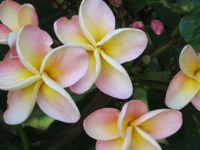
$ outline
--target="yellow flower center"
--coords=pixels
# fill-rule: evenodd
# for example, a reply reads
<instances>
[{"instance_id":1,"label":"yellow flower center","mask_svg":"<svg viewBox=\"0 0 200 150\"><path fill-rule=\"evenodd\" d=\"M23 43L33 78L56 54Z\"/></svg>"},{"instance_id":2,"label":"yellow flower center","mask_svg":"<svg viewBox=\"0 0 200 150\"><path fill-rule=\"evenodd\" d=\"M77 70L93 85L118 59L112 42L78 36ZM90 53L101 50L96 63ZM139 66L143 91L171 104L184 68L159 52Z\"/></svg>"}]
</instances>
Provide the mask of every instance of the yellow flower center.
<instances>
[{"instance_id":1,"label":"yellow flower center","mask_svg":"<svg viewBox=\"0 0 200 150\"><path fill-rule=\"evenodd\" d=\"M197 71L195 75L195 80L200 83L200 71Z\"/></svg>"}]
</instances>

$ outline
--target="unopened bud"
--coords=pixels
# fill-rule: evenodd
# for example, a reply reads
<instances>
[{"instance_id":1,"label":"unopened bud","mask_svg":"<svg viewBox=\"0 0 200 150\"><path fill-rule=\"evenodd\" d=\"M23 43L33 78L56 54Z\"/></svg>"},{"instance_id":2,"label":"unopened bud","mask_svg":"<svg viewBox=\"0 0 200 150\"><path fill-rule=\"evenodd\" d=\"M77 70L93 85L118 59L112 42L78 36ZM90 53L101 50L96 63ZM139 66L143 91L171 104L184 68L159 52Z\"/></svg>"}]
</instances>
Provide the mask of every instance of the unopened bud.
<instances>
[{"instance_id":1,"label":"unopened bud","mask_svg":"<svg viewBox=\"0 0 200 150\"><path fill-rule=\"evenodd\" d=\"M152 29L155 33L155 34L160 35L161 35L164 30L164 27L162 22L156 19L154 20L152 20L151 25L150 25Z\"/></svg>"},{"instance_id":2,"label":"unopened bud","mask_svg":"<svg viewBox=\"0 0 200 150\"><path fill-rule=\"evenodd\" d=\"M150 63L151 59L149 55L146 55L141 58L143 66L146 66Z\"/></svg>"},{"instance_id":3,"label":"unopened bud","mask_svg":"<svg viewBox=\"0 0 200 150\"><path fill-rule=\"evenodd\" d=\"M56 9L58 8L58 4L54 1L56 0L49 0L49 1L55 10Z\"/></svg>"},{"instance_id":4,"label":"unopened bud","mask_svg":"<svg viewBox=\"0 0 200 150\"><path fill-rule=\"evenodd\" d=\"M121 6L122 2L121 0L109 0L109 1L114 7L119 8Z\"/></svg>"},{"instance_id":5,"label":"unopened bud","mask_svg":"<svg viewBox=\"0 0 200 150\"><path fill-rule=\"evenodd\" d=\"M129 25L130 28L133 28L143 30L144 29L144 25L142 21L136 21Z\"/></svg>"}]
</instances>

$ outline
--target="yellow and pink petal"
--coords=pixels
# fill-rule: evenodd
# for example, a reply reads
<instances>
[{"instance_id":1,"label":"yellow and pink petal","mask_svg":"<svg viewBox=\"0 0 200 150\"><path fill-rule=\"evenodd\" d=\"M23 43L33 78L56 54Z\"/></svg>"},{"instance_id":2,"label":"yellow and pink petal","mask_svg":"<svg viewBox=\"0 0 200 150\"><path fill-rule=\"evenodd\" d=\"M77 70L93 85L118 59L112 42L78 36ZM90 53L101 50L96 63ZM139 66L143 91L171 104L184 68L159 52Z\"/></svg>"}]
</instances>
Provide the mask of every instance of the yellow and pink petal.
<instances>
[{"instance_id":1,"label":"yellow and pink petal","mask_svg":"<svg viewBox=\"0 0 200 150\"><path fill-rule=\"evenodd\" d=\"M14 58L13 58L0 62L0 89L5 90L15 90L24 88L28 86L41 79L41 77L40 76L36 76L26 68L25 68L21 62L18 57Z\"/></svg>"},{"instance_id":2,"label":"yellow and pink petal","mask_svg":"<svg viewBox=\"0 0 200 150\"><path fill-rule=\"evenodd\" d=\"M5 24L0 23L0 44L7 44L8 42L7 41L7 37L10 32L12 32L12 30L8 28Z\"/></svg>"},{"instance_id":3,"label":"yellow and pink petal","mask_svg":"<svg viewBox=\"0 0 200 150\"><path fill-rule=\"evenodd\" d=\"M183 72L184 73L188 76L194 78L196 77L194 77L198 70L199 72L200 68L200 56L199 54L197 55L191 45L190 46L189 44L185 46L182 51L180 55L179 61L180 67Z\"/></svg>"},{"instance_id":4,"label":"yellow and pink petal","mask_svg":"<svg viewBox=\"0 0 200 150\"><path fill-rule=\"evenodd\" d=\"M107 55L116 60L121 64L122 63L136 59L137 57L143 53L147 45L148 39L146 33L140 30L136 29L131 29L125 28L127 29L118 29L106 35L101 41L96 44L101 47L101 48Z\"/></svg>"},{"instance_id":5,"label":"yellow and pink petal","mask_svg":"<svg viewBox=\"0 0 200 150\"><path fill-rule=\"evenodd\" d=\"M140 100L132 100L124 104L124 106L123 106L119 116L118 123L118 130L121 136L124 137L126 136L126 131L128 127L130 122L133 121L141 116L146 113L147 113L147 108L145 104Z\"/></svg>"},{"instance_id":6,"label":"yellow and pink petal","mask_svg":"<svg viewBox=\"0 0 200 150\"><path fill-rule=\"evenodd\" d=\"M86 73L88 66L89 60L87 52L81 47L77 45L72 44L70 45L65 45L57 48L48 53L45 57L43 61L40 69L40 73L44 73L43 72L47 73L49 77L63 87L68 87L72 85L80 79Z\"/></svg>"},{"instance_id":7,"label":"yellow and pink petal","mask_svg":"<svg viewBox=\"0 0 200 150\"><path fill-rule=\"evenodd\" d=\"M112 140L98 140L96 144L96 150L123 150L122 148L125 140L123 139L125 138L120 137Z\"/></svg>"},{"instance_id":8,"label":"yellow and pink petal","mask_svg":"<svg viewBox=\"0 0 200 150\"><path fill-rule=\"evenodd\" d=\"M16 48L16 44L18 33L19 32L10 32L8 35L7 39L8 43L9 46L13 56L18 56Z\"/></svg>"},{"instance_id":9,"label":"yellow and pink petal","mask_svg":"<svg viewBox=\"0 0 200 150\"><path fill-rule=\"evenodd\" d=\"M162 150L162 149L158 143L157 143L155 139L145 132L138 127L135 127L132 134L132 138L129 150Z\"/></svg>"},{"instance_id":10,"label":"yellow and pink petal","mask_svg":"<svg viewBox=\"0 0 200 150\"><path fill-rule=\"evenodd\" d=\"M46 114L54 119L64 122L70 123L74 123L78 121L80 117L80 113L75 103L69 94L58 84L51 79L50 79L46 73L43 73L42 76L44 82L41 87L38 95L37 102L42 111Z\"/></svg>"},{"instance_id":11,"label":"yellow and pink petal","mask_svg":"<svg viewBox=\"0 0 200 150\"><path fill-rule=\"evenodd\" d=\"M39 26L37 14L34 7L30 4L25 4L21 6L18 12L18 18L19 26L21 27L25 25L32 25Z\"/></svg>"},{"instance_id":12,"label":"yellow and pink petal","mask_svg":"<svg viewBox=\"0 0 200 150\"><path fill-rule=\"evenodd\" d=\"M94 47L95 45L96 47L96 43L100 41L104 36L115 29L115 19L113 14L109 7L108 7L106 3L101 0L83 0L80 7L79 12L79 20L81 28L84 34Z\"/></svg>"},{"instance_id":13,"label":"yellow and pink petal","mask_svg":"<svg viewBox=\"0 0 200 150\"><path fill-rule=\"evenodd\" d=\"M13 58L13 56L11 50L9 50L6 54L3 60L7 60L11 58Z\"/></svg>"},{"instance_id":14,"label":"yellow and pink petal","mask_svg":"<svg viewBox=\"0 0 200 150\"><path fill-rule=\"evenodd\" d=\"M59 40L64 44L74 43L78 44L80 43L89 44L90 46L90 43L83 33L79 23L79 18L78 16L74 16L70 19L65 18L67 17L62 17L57 20L54 24L54 30Z\"/></svg>"},{"instance_id":15,"label":"yellow and pink petal","mask_svg":"<svg viewBox=\"0 0 200 150\"><path fill-rule=\"evenodd\" d=\"M95 82L96 86L104 93L116 98L122 99L126 99L130 97L132 95L133 89L131 81L127 73L123 67L116 61L107 55L102 51L101 52L101 71L96 81Z\"/></svg>"},{"instance_id":16,"label":"yellow and pink petal","mask_svg":"<svg viewBox=\"0 0 200 150\"><path fill-rule=\"evenodd\" d=\"M43 81L39 81L39 82L33 84L21 90L9 91L8 95L8 99L7 104L8 102L8 107L3 116L5 122L8 124L14 125L15 124L19 124L25 121L28 117L32 111L35 105L36 100L38 93L38 91L42 82Z\"/></svg>"},{"instance_id":17,"label":"yellow and pink petal","mask_svg":"<svg viewBox=\"0 0 200 150\"><path fill-rule=\"evenodd\" d=\"M117 128L117 122L118 116L120 112L120 111L114 108L104 108L96 111L89 115L84 121L84 128L87 134L93 138L99 140L110 140L115 139L119 137L120 137L120 135Z\"/></svg>"},{"instance_id":18,"label":"yellow and pink petal","mask_svg":"<svg viewBox=\"0 0 200 150\"><path fill-rule=\"evenodd\" d=\"M170 83L170 84L167 90L165 101L166 105L171 108L180 110L182 108L190 102L194 97L199 90L200 88L200 83L199 83L194 79L185 75L181 70L179 73L175 75L175 76Z\"/></svg>"},{"instance_id":19,"label":"yellow and pink petal","mask_svg":"<svg viewBox=\"0 0 200 150\"><path fill-rule=\"evenodd\" d=\"M89 59L89 64L88 69L84 76L77 82L74 85L70 86L70 90L75 93L77 94L81 94L88 90L93 84L98 76L100 72L101 68L101 63L99 51L96 49L94 53L88 51Z\"/></svg>"},{"instance_id":20,"label":"yellow and pink petal","mask_svg":"<svg viewBox=\"0 0 200 150\"><path fill-rule=\"evenodd\" d=\"M137 126L144 131L149 134L156 140L164 139L165 138L173 134L179 130L182 124L182 115L179 111L166 109L158 109L160 110L155 110L147 113L143 115L131 123L131 125L136 126Z\"/></svg>"},{"instance_id":21,"label":"yellow and pink petal","mask_svg":"<svg viewBox=\"0 0 200 150\"><path fill-rule=\"evenodd\" d=\"M18 21L18 17L17 15L19 8L22 6L14 1L3 1L0 6L0 14L1 22L5 25L10 29L13 31L19 31L20 27Z\"/></svg>"},{"instance_id":22,"label":"yellow and pink petal","mask_svg":"<svg viewBox=\"0 0 200 150\"><path fill-rule=\"evenodd\" d=\"M196 109L200 111L200 91L198 91L196 95L194 97L191 102L194 106Z\"/></svg>"},{"instance_id":23,"label":"yellow and pink petal","mask_svg":"<svg viewBox=\"0 0 200 150\"><path fill-rule=\"evenodd\" d=\"M53 42L50 36L44 31L40 29L36 26L26 25L21 28L19 32L16 45L17 47L17 52L20 59L23 64L32 72L36 74L39 74L40 67L43 59L46 55L46 54L52 50L52 48L50 47Z\"/></svg>"}]
</instances>

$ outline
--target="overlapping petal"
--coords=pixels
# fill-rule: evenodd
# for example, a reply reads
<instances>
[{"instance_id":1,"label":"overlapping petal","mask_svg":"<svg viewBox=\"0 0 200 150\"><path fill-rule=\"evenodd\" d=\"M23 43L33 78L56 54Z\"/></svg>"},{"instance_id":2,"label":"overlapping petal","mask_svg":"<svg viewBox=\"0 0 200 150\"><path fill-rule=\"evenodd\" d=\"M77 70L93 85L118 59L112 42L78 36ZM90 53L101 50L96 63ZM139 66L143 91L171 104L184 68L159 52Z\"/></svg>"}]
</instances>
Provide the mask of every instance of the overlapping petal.
<instances>
[{"instance_id":1,"label":"overlapping petal","mask_svg":"<svg viewBox=\"0 0 200 150\"><path fill-rule=\"evenodd\" d=\"M102 140L98 140L96 144L96 150L122 150L122 149L124 142L124 138L120 137L112 140L105 140L107 141Z\"/></svg>"},{"instance_id":2,"label":"overlapping petal","mask_svg":"<svg viewBox=\"0 0 200 150\"><path fill-rule=\"evenodd\" d=\"M125 137L127 128L128 128L129 124L131 121L136 119L146 113L147 113L147 108L143 101L137 100L133 100L129 102L125 103L120 113L118 121L118 128L119 132L122 137Z\"/></svg>"},{"instance_id":3,"label":"overlapping petal","mask_svg":"<svg viewBox=\"0 0 200 150\"><path fill-rule=\"evenodd\" d=\"M147 45L148 39L145 33L145 32L142 31L137 29L130 29L126 28L128 29L118 29L106 35L101 41L97 43L98 47L99 45L103 51L108 55L119 62L119 63L123 63L127 61L130 61L136 58L143 53Z\"/></svg>"},{"instance_id":4,"label":"overlapping petal","mask_svg":"<svg viewBox=\"0 0 200 150\"><path fill-rule=\"evenodd\" d=\"M84 121L84 128L87 134L93 138L99 140L110 140L115 139L119 137L120 137L120 135L117 128L117 122L118 116L120 112L119 110L112 108L105 108L96 111L89 115Z\"/></svg>"},{"instance_id":5,"label":"overlapping petal","mask_svg":"<svg viewBox=\"0 0 200 150\"><path fill-rule=\"evenodd\" d=\"M115 19L113 14L109 7L108 7L106 3L101 0L83 0L80 7L79 12L79 19L81 28L83 32L87 38L92 44L94 46L96 46L96 42L98 42L107 34L115 29Z\"/></svg>"},{"instance_id":6,"label":"overlapping petal","mask_svg":"<svg viewBox=\"0 0 200 150\"><path fill-rule=\"evenodd\" d=\"M11 58L13 58L13 56L11 50L9 50L6 54L3 60L7 60Z\"/></svg>"},{"instance_id":7,"label":"overlapping petal","mask_svg":"<svg viewBox=\"0 0 200 150\"><path fill-rule=\"evenodd\" d=\"M126 129L126 134L124 143L122 149L122 150L126 150L129 149L132 137L133 128L134 127L130 126Z\"/></svg>"},{"instance_id":8,"label":"overlapping petal","mask_svg":"<svg viewBox=\"0 0 200 150\"><path fill-rule=\"evenodd\" d=\"M39 89L42 82L43 81L39 81L39 82L33 84L21 90L9 91L8 96L8 107L3 116L4 120L7 124L19 124L26 120L28 116L29 116L33 109L35 104L38 92Z\"/></svg>"},{"instance_id":9,"label":"overlapping petal","mask_svg":"<svg viewBox=\"0 0 200 150\"><path fill-rule=\"evenodd\" d=\"M199 54L197 55L191 45L186 45L183 49L180 55L179 61L180 67L183 72L184 73L189 76L193 78L196 73L196 72L200 70L200 56Z\"/></svg>"},{"instance_id":10,"label":"overlapping petal","mask_svg":"<svg viewBox=\"0 0 200 150\"><path fill-rule=\"evenodd\" d=\"M48 115L49 116L57 120L64 122L70 123L74 123L78 121L80 117L80 113L76 105L73 100L70 96L62 87L52 80L50 79L46 73L43 73L42 76L45 83L43 83L41 87L38 95L37 102L42 111Z\"/></svg>"},{"instance_id":11,"label":"overlapping petal","mask_svg":"<svg viewBox=\"0 0 200 150\"><path fill-rule=\"evenodd\" d=\"M101 71L96 81L95 82L96 86L103 92L113 97L115 97L121 99L125 99L129 98L132 94L133 90L132 84L128 75L124 68L116 61L115 60L111 58L102 51L101 52Z\"/></svg>"},{"instance_id":12,"label":"overlapping petal","mask_svg":"<svg viewBox=\"0 0 200 150\"><path fill-rule=\"evenodd\" d=\"M175 75L175 76L170 83L170 84L167 91L166 95L165 102L167 106L174 109L178 109L178 110L182 108L190 102L199 90L200 88L200 83L199 83L194 79L185 75L181 70L179 73Z\"/></svg>"},{"instance_id":13,"label":"overlapping petal","mask_svg":"<svg viewBox=\"0 0 200 150\"><path fill-rule=\"evenodd\" d=\"M0 6L0 18L2 23L4 24L13 31L19 31L20 27L18 21L18 17L17 15L19 8L22 6L14 1L3 1Z\"/></svg>"},{"instance_id":14,"label":"overlapping petal","mask_svg":"<svg viewBox=\"0 0 200 150\"><path fill-rule=\"evenodd\" d=\"M196 109L200 111L200 90L199 90L192 100L191 102L195 107Z\"/></svg>"},{"instance_id":15,"label":"overlapping petal","mask_svg":"<svg viewBox=\"0 0 200 150\"><path fill-rule=\"evenodd\" d=\"M132 138L130 146L130 150L162 150L159 144L148 134L139 128L137 127L135 127L133 131Z\"/></svg>"},{"instance_id":16,"label":"overlapping petal","mask_svg":"<svg viewBox=\"0 0 200 150\"><path fill-rule=\"evenodd\" d=\"M18 18L19 26L21 27L25 25L33 25L37 26L39 25L38 23L38 19L37 14L34 7L30 4L25 4L21 6L18 12Z\"/></svg>"},{"instance_id":17,"label":"overlapping petal","mask_svg":"<svg viewBox=\"0 0 200 150\"><path fill-rule=\"evenodd\" d=\"M12 32L12 30L10 29L5 25L1 23L0 24L0 44L7 44L7 39L8 33Z\"/></svg>"},{"instance_id":18,"label":"overlapping petal","mask_svg":"<svg viewBox=\"0 0 200 150\"><path fill-rule=\"evenodd\" d=\"M161 110L155 110L147 113L135 120L130 124L136 126L137 126L144 131L149 134L156 140L164 139L165 138L173 134L179 130L182 124L182 115L179 111L173 110L163 109L159 109Z\"/></svg>"},{"instance_id":19,"label":"overlapping petal","mask_svg":"<svg viewBox=\"0 0 200 150\"><path fill-rule=\"evenodd\" d=\"M87 52L81 47L77 45L65 45L55 49L49 53L47 54L42 63L42 65L40 69L40 73L45 72L47 73L49 77L63 87L68 87L75 83L76 82L86 73L88 66L89 60Z\"/></svg>"},{"instance_id":20,"label":"overlapping petal","mask_svg":"<svg viewBox=\"0 0 200 150\"><path fill-rule=\"evenodd\" d=\"M96 69L100 71L101 67L100 69L101 66L97 65L96 61L97 63L98 60L99 63L98 64L102 64L100 62L100 59L97 55L96 57L97 59L97 62L94 55L93 52L88 52L89 60L89 64L88 69L84 76L81 79L71 86L70 85L70 90L75 93L78 94L84 93L86 91L92 86L96 79L98 75L96 71L93 71Z\"/></svg>"},{"instance_id":21,"label":"overlapping petal","mask_svg":"<svg viewBox=\"0 0 200 150\"><path fill-rule=\"evenodd\" d=\"M16 48L16 42L18 34L18 32L10 32L8 35L7 42L8 40L8 44L11 50L13 56L18 56Z\"/></svg>"},{"instance_id":22,"label":"overlapping petal","mask_svg":"<svg viewBox=\"0 0 200 150\"><path fill-rule=\"evenodd\" d=\"M90 44L90 43L83 33L79 23L79 18L78 16L74 16L70 19L68 19L65 17L59 18L54 24L54 30L58 38L63 44L74 43L79 43Z\"/></svg>"},{"instance_id":23,"label":"overlapping petal","mask_svg":"<svg viewBox=\"0 0 200 150\"><path fill-rule=\"evenodd\" d=\"M39 76L33 76L35 75L23 66L23 65L20 61L18 57L14 58L13 58L0 62L0 89L5 90L14 90L21 89L28 86L41 79L41 77Z\"/></svg>"},{"instance_id":24,"label":"overlapping petal","mask_svg":"<svg viewBox=\"0 0 200 150\"><path fill-rule=\"evenodd\" d=\"M17 44L17 52L20 59L23 64L32 72L36 74L39 74L40 67L43 59L48 52L52 49L50 46L53 42L50 36L44 31L35 26L26 25L21 28L18 35Z\"/></svg>"}]
</instances>

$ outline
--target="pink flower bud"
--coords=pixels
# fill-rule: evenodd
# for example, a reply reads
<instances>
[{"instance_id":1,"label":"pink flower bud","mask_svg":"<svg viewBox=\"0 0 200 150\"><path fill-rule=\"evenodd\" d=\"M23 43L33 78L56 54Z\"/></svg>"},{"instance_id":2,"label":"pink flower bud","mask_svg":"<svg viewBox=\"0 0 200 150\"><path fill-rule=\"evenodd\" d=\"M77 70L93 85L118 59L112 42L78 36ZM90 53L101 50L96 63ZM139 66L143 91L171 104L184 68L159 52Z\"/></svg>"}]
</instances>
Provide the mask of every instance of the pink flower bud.
<instances>
[{"instance_id":1,"label":"pink flower bud","mask_svg":"<svg viewBox=\"0 0 200 150\"><path fill-rule=\"evenodd\" d=\"M136 21L129 25L130 28L134 28L143 30L144 29L144 25L142 21Z\"/></svg>"},{"instance_id":2,"label":"pink flower bud","mask_svg":"<svg viewBox=\"0 0 200 150\"><path fill-rule=\"evenodd\" d=\"M164 27L162 22L156 19L154 20L152 20L151 25L150 25L152 29L155 33L155 34L160 35L161 35L164 30Z\"/></svg>"},{"instance_id":3,"label":"pink flower bud","mask_svg":"<svg viewBox=\"0 0 200 150\"><path fill-rule=\"evenodd\" d=\"M122 2L121 0L109 0L109 1L113 6L117 8L121 6Z\"/></svg>"}]
</instances>

